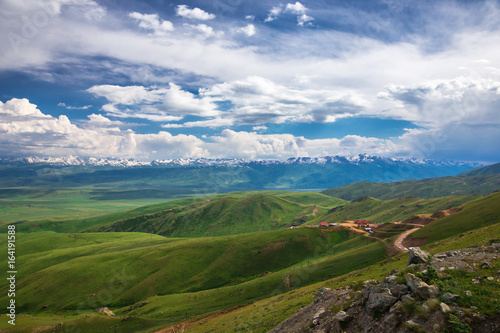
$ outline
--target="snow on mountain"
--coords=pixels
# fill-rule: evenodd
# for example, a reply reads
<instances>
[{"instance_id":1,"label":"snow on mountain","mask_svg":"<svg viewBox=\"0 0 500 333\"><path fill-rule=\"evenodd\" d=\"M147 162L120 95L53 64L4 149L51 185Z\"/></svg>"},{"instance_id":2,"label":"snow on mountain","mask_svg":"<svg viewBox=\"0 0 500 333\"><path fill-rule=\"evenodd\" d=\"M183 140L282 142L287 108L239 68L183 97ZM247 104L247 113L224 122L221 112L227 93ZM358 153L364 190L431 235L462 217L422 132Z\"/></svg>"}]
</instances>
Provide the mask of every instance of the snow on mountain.
<instances>
[{"instance_id":1,"label":"snow on mountain","mask_svg":"<svg viewBox=\"0 0 500 333\"><path fill-rule=\"evenodd\" d=\"M378 162L386 164L395 165L400 163L424 166L466 166L472 168L484 166L485 164L474 162L466 162L444 161L410 158L411 159L397 158L389 158L367 155L369 154L360 154L353 156L335 156L313 157L302 157L290 158L282 160L277 159L261 160L233 159L182 158L155 160L149 162L132 159L112 158L97 158L91 157L85 158L72 156L60 157L38 157L34 156L26 157L0 159L0 163L38 164L44 164L70 166L97 166L130 167L158 166L183 167L189 166L202 167L234 166L255 165L290 165L295 164L302 165L315 164L319 165L332 164L345 164L358 165Z\"/></svg>"}]
</instances>

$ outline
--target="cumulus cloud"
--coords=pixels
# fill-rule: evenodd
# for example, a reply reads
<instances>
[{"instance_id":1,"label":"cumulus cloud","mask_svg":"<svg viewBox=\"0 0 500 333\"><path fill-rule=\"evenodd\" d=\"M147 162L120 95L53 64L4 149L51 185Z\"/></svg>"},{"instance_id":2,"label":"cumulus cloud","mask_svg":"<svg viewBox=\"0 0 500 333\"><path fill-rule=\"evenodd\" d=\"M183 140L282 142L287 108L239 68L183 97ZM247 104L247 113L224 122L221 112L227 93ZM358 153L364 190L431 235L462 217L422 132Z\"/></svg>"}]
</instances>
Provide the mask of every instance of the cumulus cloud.
<instances>
[{"instance_id":1,"label":"cumulus cloud","mask_svg":"<svg viewBox=\"0 0 500 333\"><path fill-rule=\"evenodd\" d=\"M200 90L200 94L203 98L217 102L230 102L233 106L225 116L235 118L237 123L255 125L266 123L282 123L286 121L295 122L332 122L339 118L355 115L363 109L365 102L363 98L352 91L340 91L320 90L298 89L277 84L270 80L260 77L255 76L245 79L213 85L212 87Z\"/></svg>"},{"instance_id":2,"label":"cumulus cloud","mask_svg":"<svg viewBox=\"0 0 500 333\"><path fill-rule=\"evenodd\" d=\"M207 12L199 8L195 8L191 9L186 5L178 5L176 9L176 14L179 16L190 19L201 20L205 21L214 19L216 16L213 14Z\"/></svg>"},{"instance_id":3,"label":"cumulus cloud","mask_svg":"<svg viewBox=\"0 0 500 333\"><path fill-rule=\"evenodd\" d=\"M283 10L283 8L280 4L280 6L273 7L269 12L267 17L265 20L265 22L269 22L274 21Z\"/></svg>"},{"instance_id":4,"label":"cumulus cloud","mask_svg":"<svg viewBox=\"0 0 500 333\"><path fill-rule=\"evenodd\" d=\"M312 24L309 22L314 20L314 18L310 16L307 15L307 14L303 14L297 17L298 24L299 26L310 25Z\"/></svg>"},{"instance_id":5,"label":"cumulus cloud","mask_svg":"<svg viewBox=\"0 0 500 333\"><path fill-rule=\"evenodd\" d=\"M256 29L254 25L255 24L249 24L245 26L240 28L236 29L236 32L239 33L245 34L246 36L250 37L256 34Z\"/></svg>"},{"instance_id":6,"label":"cumulus cloud","mask_svg":"<svg viewBox=\"0 0 500 333\"><path fill-rule=\"evenodd\" d=\"M170 83L168 88L160 88L152 87L148 88L141 86L126 86L104 85L94 86L86 90L98 97L105 97L110 103L103 106L103 111L106 111L108 115L125 118L130 117L148 119L154 121L177 121L182 119L185 115L210 116L215 116L221 113L216 110L216 105L206 99L198 98L193 94L184 90L176 84Z\"/></svg>"},{"instance_id":7,"label":"cumulus cloud","mask_svg":"<svg viewBox=\"0 0 500 333\"><path fill-rule=\"evenodd\" d=\"M148 30L152 30L154 35L164 35L168 32L174 31L174 27L172 22L160 19L158 14L142 14L137 12L133 12L128 14L129 17L136 19L139 23L139 27Z\"/></svg>"},{"instance_id":8,"label":"cumulus cloud","mask_svg":"<svg viewBox=\"0 0 500 333\"><path fill-rule=\"evenodd\" d=\"M187 24L187 23L183 26L193 31L195 31L202 34L205 38L214 37L221 37L225 34L224 33L223 31L216 31L211 27L205 24L199 24L195 25Z\"/></svg>"},{"instance_id":9,"label":"cumulus cloud","mask_svg":"<svg viewBox=\"0 0 500 333\"><path fill-rule=\"evenodd\" d=\"M286 5L285 10L286 12L290 12L294 14L305 14L307 10L307 8L299 2L294 3L296 4L289 3Z\"/></svg>"}]
</instances>

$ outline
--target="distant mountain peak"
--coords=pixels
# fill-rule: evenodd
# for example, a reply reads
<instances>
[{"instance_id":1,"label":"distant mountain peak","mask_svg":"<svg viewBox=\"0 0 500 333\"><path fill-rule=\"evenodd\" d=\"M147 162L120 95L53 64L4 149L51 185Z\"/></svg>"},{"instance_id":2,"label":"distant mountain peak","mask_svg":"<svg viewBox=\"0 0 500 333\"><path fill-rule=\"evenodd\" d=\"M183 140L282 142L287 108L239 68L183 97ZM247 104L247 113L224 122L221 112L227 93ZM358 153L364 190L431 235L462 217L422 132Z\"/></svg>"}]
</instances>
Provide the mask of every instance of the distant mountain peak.
<instances>
[{"instance_id":1,"label":"distant mountain peak","mask_svg":"<svg viewBox=\"0 0 500 333\"><path fill-rule=\"evenodd\" d=\"M130 158L128 159L110 157L106 158L66 156L64 157L42 157L32 156L0 159L0 163L39 164L45 164L69 166L102 166L125 167L166 166L196 166L200 167L221 166L234 166L253 165L257 164L262 165L283 165L298 164L302 165L313 164L321 165L328 164L350 164L354 165L378 162L390 164L404 163L408 164L438 166L468 166L472 168L485 166L485 164L474 162L441 161L437 160L409 158L390 158L370 155L365 153L352 156L341 156L337 155L333 156L313 157L293 157L286 159L260 159L254 160L234 158L218 158L214 159L204 158L183 158L159 159L148 162Z\"/></svg>"}]
</instances>

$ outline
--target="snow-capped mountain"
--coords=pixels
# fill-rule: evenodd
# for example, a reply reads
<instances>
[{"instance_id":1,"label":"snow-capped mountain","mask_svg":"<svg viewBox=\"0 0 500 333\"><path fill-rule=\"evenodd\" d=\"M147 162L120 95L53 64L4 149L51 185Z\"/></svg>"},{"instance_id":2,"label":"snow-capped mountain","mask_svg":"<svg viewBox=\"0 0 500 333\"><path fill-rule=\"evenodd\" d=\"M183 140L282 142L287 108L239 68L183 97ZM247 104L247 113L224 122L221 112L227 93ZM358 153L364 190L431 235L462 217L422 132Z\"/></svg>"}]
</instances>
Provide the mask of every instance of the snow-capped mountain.
<instances>
[{"instance_id":1,"label":"snow-capped mountain","mask_svg":"<svg viewBox=\"0 0 500 333\"><path fill-rule=\"evenodd\" d=\"M428 159L423 160L414 158L407 159L401 158L389 158L367 155L369 154L361 154L353 156L336 156L314 157L300 157L284 159L253 160L245 159L232 159L182 158L155 160L149 162L134 159L81 157L70 156L62 157L38 157L34 156L15 158L8 158L0 159L0 163L41 164L45 164L69 166L101 166L124 167L163 166L200 166L204 167L215 166L240 166L252 164L255 165L289 165L294 164L303 165L314 164L318 165L333 164L348 164L355 165L378 162L381 162L394 165L399 163L408 164L435 166L463 166L472 168L484 166L485 164L474 162L464 162L432 160Z\"/></svg>"}]
</instances>

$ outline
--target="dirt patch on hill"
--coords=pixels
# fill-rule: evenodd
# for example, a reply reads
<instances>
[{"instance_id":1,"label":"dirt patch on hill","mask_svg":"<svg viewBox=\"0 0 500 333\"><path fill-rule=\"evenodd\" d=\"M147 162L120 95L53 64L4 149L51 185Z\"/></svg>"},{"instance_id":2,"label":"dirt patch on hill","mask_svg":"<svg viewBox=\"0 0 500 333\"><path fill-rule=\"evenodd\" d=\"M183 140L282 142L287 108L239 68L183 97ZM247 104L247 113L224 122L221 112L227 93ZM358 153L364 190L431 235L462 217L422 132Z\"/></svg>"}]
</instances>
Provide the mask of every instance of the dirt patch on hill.
<instances>
[{"instance_id":1,"label":"dirt patch on hill","mask_svg":"<svg viewBox=\"0 0 500 333\"><path fill-rule=\"evenodd\" d=\"M404 238L401 244L405 247L407 248L414 247L419 247L427 243L428 238L415 238L408 237Z\"/></svg>"},{"instance_id":2,"label":"dirt patch on hill","mask_svg":"<svg viewBox=\"0 0 500 333\"><path fill-rule=\"evenodd\" d=\"M421 214L413 217L402 222L400 223L407 224L425 225L435 220L435 218L433 218L429 215L425 214Z\"/></svg>"}]
</instances>

